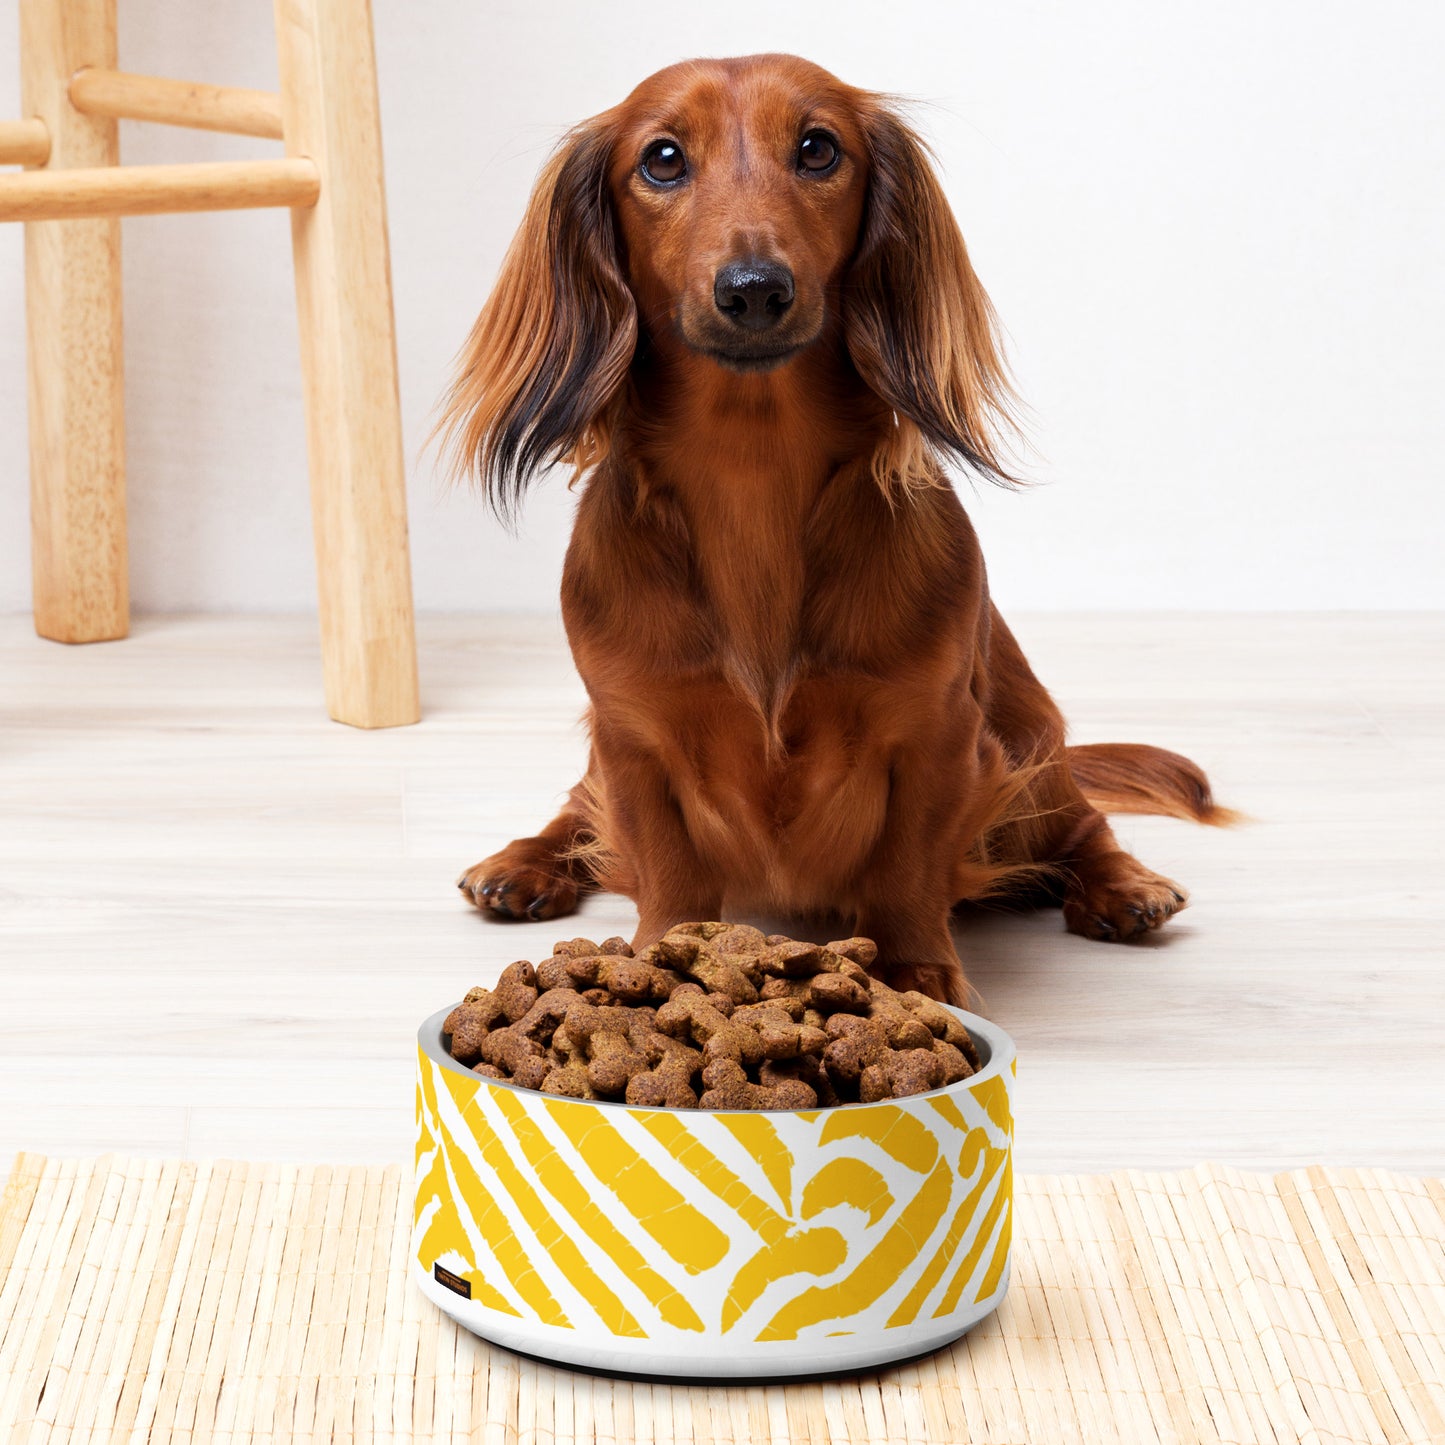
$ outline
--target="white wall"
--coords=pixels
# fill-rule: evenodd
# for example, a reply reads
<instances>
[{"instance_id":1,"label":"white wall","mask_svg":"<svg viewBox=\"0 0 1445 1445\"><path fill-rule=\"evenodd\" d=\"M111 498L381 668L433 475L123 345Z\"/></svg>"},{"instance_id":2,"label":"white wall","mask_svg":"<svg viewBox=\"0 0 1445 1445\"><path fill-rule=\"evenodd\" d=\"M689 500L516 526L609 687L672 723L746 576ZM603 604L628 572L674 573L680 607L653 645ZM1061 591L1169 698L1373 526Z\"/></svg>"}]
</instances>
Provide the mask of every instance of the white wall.
<instances>
[{"instance_id":1,"label":"white wall","mask_svg":"<svg viewBox=\"0 0 1445 1445\"><path fill-rule=\"evenodd\" d=\"M508 539L469 496L447 496L421 445L452 356L489 286L539 162L564 126L615 101L648 72L681 56L783 49L806 54L853 82L920 97L977 265L1004 317L1021 386L1033 410L1040 486L1026 495L982 494L972 501L999 597L1012 607L1387 608L1445 606L1441 545L1445 364L1445 88L1439 85L1445 11L1422 0L1343 4L1250 0L1010 4L925 0L798 6L681 5L375 0L418 603L422 608L553 607L572 499L555 479L533 494L520 540ZM140 609L309 608L313 586L287 227L283 213L127 220L125 286L133 595ZM123 67L233 84L275 85L269 7L252 0L120 0ZM22 258L19 228L0 226L0 610L28 606ZM264 152L265 143L125 126L125 159L223 158ZM15 0L0 0L0 115L18 113Z\"/></svg>"}]
</instances>

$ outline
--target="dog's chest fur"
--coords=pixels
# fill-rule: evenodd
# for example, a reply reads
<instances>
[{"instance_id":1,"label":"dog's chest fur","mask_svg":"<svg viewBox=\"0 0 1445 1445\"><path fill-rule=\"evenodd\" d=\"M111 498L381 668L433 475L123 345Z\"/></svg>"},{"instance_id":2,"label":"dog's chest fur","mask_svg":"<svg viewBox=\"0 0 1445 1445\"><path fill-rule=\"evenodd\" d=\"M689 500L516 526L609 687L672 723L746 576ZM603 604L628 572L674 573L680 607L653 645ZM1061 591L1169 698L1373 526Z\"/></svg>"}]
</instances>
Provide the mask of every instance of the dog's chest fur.
<instances>
[{"instance_id":1,"label":"dog's chest fur","mask_svg":"<svg viewBox=\"0 0 1445 1445\"><path fill-rule=\"evenodd\" d=\"M951 491L889 509L871 479L841 472L807 491L786 475L759 486L756 468L741 478L710 475L686 492L654 485L641 508L606 506L602 495L584 497L564 579L564 612L577 661L592 698L594 726L620 730L660 761L698 852L740 894L762 902L827 895L864 866L886 823L893 762L922 738L946 739L971 660L958 654L956 627L938 625L945 610L957 617L983 582L971 533ZM622 570L626 606L607 605L595 571L607 556Z\"/></svg>"}]
</instances>

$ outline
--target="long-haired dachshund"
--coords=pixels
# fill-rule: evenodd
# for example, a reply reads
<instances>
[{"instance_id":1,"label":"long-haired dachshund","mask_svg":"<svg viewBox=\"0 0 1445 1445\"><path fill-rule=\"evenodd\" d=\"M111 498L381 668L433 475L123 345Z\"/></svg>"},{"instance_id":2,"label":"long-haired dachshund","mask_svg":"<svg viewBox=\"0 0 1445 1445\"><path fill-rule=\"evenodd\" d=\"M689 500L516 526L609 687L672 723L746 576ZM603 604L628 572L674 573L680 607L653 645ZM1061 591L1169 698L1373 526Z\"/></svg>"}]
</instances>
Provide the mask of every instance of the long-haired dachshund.
<instances>
[{"instance_id":1,"label":"long-haired dachshund","mask_svg":"<svg viewBox=\"0 0 1445 1445\"><path fill-rule=\"evenodd\" d=\"M647 79L619 106L575 128L543 171L497 284L471 333L443 419L461 469L477 473L504 518L540 469L565 461L585 480L563 573L562 614L590 702L591 762L559 817L468 870L458 885L477 906L500 918L546 919L572 912L582 891L608 887L636 900L639 948L677 922L746 912L841 917L879 945L878 972L891 982L961 1003L967 987L948 929L953 904L1007 891L1062 905L1067 928L1095 939L1133 940L1185 906L1185 891L1121 849L1101 809L1224 822L1201 770L1175 753L1134 745L1065 746L1065 722L990 600L977 538L944 471L951 460L990 480L1009 481L996 437L1010 402L992 311L923 146L890 103L789 55L679 63Z\"/></svg>"}]
</instances>

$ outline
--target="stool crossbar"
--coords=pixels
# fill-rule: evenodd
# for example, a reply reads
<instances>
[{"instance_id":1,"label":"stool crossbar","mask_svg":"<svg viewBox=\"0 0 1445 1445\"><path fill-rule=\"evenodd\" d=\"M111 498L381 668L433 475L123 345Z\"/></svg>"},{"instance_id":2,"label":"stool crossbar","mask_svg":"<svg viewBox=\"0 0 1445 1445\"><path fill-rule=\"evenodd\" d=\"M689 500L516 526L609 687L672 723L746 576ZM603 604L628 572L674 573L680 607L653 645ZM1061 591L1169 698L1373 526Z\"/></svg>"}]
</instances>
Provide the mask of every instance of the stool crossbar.
<instances>
[{"instance_id":1,"label":"stool crossbar","mask_svg":"<svg viewBox=\"0 0 1445 1445\"><path fill-rule=\"evenodd\" d=\"M290 208L305 403L326 702L332 718L366 728L413 723L419 715L402 441L373 40L368 0L275 0L280 82L279 94L130 74L117 69L116 0L20 0L23 119L0 122L0 164L27 168L0 176L0 220L25 222L34 622L41 636L72 644L124 637L129 625L126 531L119 220L131 215L270 207ZM284 142L284 156L231 162L121 166L117 123L123 119L199 128Z\"/></svg>"}]
</instances>

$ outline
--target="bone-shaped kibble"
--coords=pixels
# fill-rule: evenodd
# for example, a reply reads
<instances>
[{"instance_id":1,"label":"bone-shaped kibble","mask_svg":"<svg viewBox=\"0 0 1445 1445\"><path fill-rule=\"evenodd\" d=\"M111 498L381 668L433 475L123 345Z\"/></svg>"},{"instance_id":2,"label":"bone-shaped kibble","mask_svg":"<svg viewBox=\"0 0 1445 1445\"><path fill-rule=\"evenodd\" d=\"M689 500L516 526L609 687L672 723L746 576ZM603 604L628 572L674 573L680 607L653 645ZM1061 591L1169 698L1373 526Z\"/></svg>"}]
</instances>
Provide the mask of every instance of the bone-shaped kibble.
<instances>
[{"instance_id":1,"label":"bone-shaped kibble","mask_svg":"<svg viewBox=\"0 0 1445 1445\"><path fill-rule=\"evenodd\" d=\"M945 1006L915 990L898 993L899 1002L928 1027L935 1037L945 1040L959 1050L970 1063L975 1072L981 1065L971 1038L962 1024Z\"/></svg>"},{"instance_id":2,"label":"bone-shaped kibble","mask_svg":"<svg viewBox=\"0 0 1445 1445\"><path fill-rule=\"evenodd\" d=\"M757 988L734 959L714 953L701 938L689 935L670 934L643 951L639 957L659 967L673 970L694 980L711 992L724 993L738 1003L755 1002L758 996Z\"/></svg>"},{"instance_id":3,"label":"bone-shaped kibble","mask_svg":"<svg viewBox=\"0 0 1445 1445\"><path fill-rule=\"evenodd\" d=\"M876 943L871 939L859 937L830 942L825 945L828 951L840 957L850 960L865 970L869 969L877 959L878 951Z\"/></svg>"},{"instance_id":4,"label":"bone-shaped kibble","mask_svg":"<svg viewBox=\"0 0 1445 1445\"><path fill-rule=\"evenodd\" d=\"M665 936L694 937L706 942L728 932L734 925L719 921L705 921L703 922L686 922L672 925Z\"/></svg>"},{"instance_id":5,"label":"bone-shaped kibble","mask_svg":"<svg viewBox=\"0 0 1445 1445\"><path fill-rule=\"evenodd\" d=\"M714 953L735 964L755 987L761 986L765 978L760 966L761 957L767 947L766 939L761 931L748 925L734 925L710 940L707 945Z\"/></svg>"},{"instance_id":6,"label":"bone-shaped kibble","mask_svg":"<svg viewBox=\"0 0 1445 1445\"><path fill-rule=\"evenodd\" d=\"M888 1052L878 1061L868 1066L862 1073L859 1083L859 1102L870 1103L889 1098L900 1098L927 1092L942 1086L944 1075L944 1063L932 1050L919 1048Z\"/></svg>"},{"instance_id":7,"label":"bone-shaped kibble","mask_svg":"<svg viewBox=\"0 0 1445 1445\"><path fill-rule=\"evenodd\" d=\"M804 1004L802 998L784 998L780 999L762 1000L756 1003L737 1006L731 1016L735 1022L745 1024L756 1029L762 1028L766 1023L784 1021L797 1022L801 1020Z\"/></svg>"},{"instance_id":8,"label":"bone-shaped kibble","mask_svg":"<svg viewBox=\"0 0 1445 1445\"><path fill-rule=\"evenodd\" d=\"M568 966L572 960L572 955L556 953L536 964L536 974L539 991L548 992L559 988L568 989L575 989L575 982L568 970Z\"/></svg>"},{"instance_id":9,"label":"bone-shaped kibble","mask_svg":"<svg viewBox=\"0 0 1445 1445\"><path fill-rule=\"evenodd\" d=\"M602 986L618 1000L627 1003L646 1001L664 1002L681 982L680 977L670 971L665 971L642 959L598 954L567 959L566 969L576 987Z\"/></svg>"},{"instance_id":10,"label":"bone-shaped kibble","mask_svg":"<svg viewBox=\"0 0 1445 1445\"><path fill-rule=\"evenodd\" d=\"M705 999L692 994L676 995L658 1010L656 1024L658 1030L675 1038L686 1038L703 1047L705 1059L725 1057L735 1059L747 1066L756 1066L764 1056L762 1041L755 1030L733 1022Z\"/></svg>"},{"instance_id":11,"label":"bone-shaped kibble","mask_svg":"<svg viewBox=\"0 0 1445 1445\"><path fill-rule=\"evenodd\" d=\"M685 986L675 992L673 997L657 1010L656 1023L658 1030L674 1038L691 1040L700 1046L715 1034L729 1027L729 1018L715 1007L700 990Z\"/></svg>"},{"instance_id":12,"label":"bone-shaped kibble","mask_svg":"<svg viewBox=\"0 0 1445 1445\"><path fill-rule=\"evenodd\" d=\"M587 1067L581 1063L574 1061L552 1066L539 1087L542 1092L580 1099L596 1099L598 1095L591 1085Z\"/></svg>"},{"instance_id":13,"label":"bone-shaped kibble","mask_svg":"<svg viewBox=\"0 0 1445 1445\"><path fill-rule=\"evenodd\" d=\"M648 1062L649 1066L654 1067L668 1054L680 1053L689 1057L694 1070L701 1067L701 1050L682 1038L676 1038L659 1030L656 1025L656 1016L654 1012L651 1017L639 1021L630 1032L629 1039L632 1045Z\"/></svg>"},{"instance_id":14,"label":"bone-shaped kibble","mask_svg":"<svg viewBox=\"0 0 1445 1445\"><path fill-rule=\"evenodd\" d=\"M815 975L821 972L836 972L842 960L821 945L795 941L770 946L758 956L758 966L764 974L792 978Z\"/></svg>"},{"instance_id":15,"label":"bone-shaped kibble","mask_svg":"<svg viewBox=\"0 0 1445 1445\"><path fill-rule=\"evenodd\" d=\"M734 1010L733 1016L744 1020L766 1010L782 1013L795 1022L801 1022L807 1006L806 1000L807 992L806 986L795 992L782 991L769 995L764 987L759 1003L740 1006ZM766 984L780 983L789 984L797 981L769 979Z\"/></svg>"},{"instance_id":16,"label":"bone-shaped kibble","mask_svg":"<svg viewBox=\"0 0 1445 1445\"><path fill-rule=\"evenodd\" d=\"M943 1072L942 1087L961 1081L977 1071L964 1053L954 1045L941 1038L935 1038L932 1051L942 1062Z\"/></svg>"},{"instance_id":17,"label":"bone-shaped kibble","mask_svg":"<svg viewBox=\"0 0 1445 1445\"><path fill-rule=\"evenodd\" d=\"M810 979L807 994L807 1002L822 1013L829 1014L840 1012L863 1014L869 1009L870 991L855 980L840 972L819 974Z\"/></svg>"},{"instance_id":18,"label":"bone-shaped kibble","mask_svg":"<svg viewBox=\"0 0 1445 1445\"><path fill-rule=\"evenodd\" d=\"M709 992L700 984L689 980L677 986L669 996L670 1000L691 997L696 997L704 1000L726 1017L730 1017L737 1006L731 997L721 993Z\"/></svg>"},{"instance_id":19,"label":"bone-shaped kibble","mask_svg":"<svg viewBox=\"0 0 1445 1445\"><path fill-rule=\"evenodd\" d=\"M779 1000L740 1007L732 1014L732 1023L745 1025L757 1033L764 1059L780 1059L796 1057L801 1054L820 1054L828 1041L826 1034L820 1029L803 1024L800 1019L793 1019ZM705 1057L716 1057L719 1051L708 1054L705 1048Z\"/></svg>"},{"instance_id":20,"label":"bone-shaped kibble","mask_svg":"<svg viewBox=\"0 0 1445 1445\"><path fill-rule=\"evenodd\" d=\"M814 1090L819 1107L832 1107L841 1101L820 1056L812 1054L804 1054L795 1058L779 1060L766 1059L759 1068L759 1083L772 1088L790 1081L799 1081Z\"/></svg>"},{"instance_id":21,"label":"bone-shaped kibble","mask_svg":"<svg viewBox=\"0 0 1445 1445\"><path fill-rule=\"evenodd\" d=\"M701 1056L697 1051L678 1045L672 1049L665 1050L651 1068L633 1075L627 1085L625 1097L628 1104L644 1107L697 1108L698 1096L693 1085L701 1065Z\"/></svg>"},{"instance_id":22,"label":"bone-shaped kibble","mask_svg":"<svg viewBox=\"0 0 1445 1445\"><path fill-rule=\"evenodd\" d=\"M809 977L790 978L778 976L764 976L759 992L760 999L764 1001L777 1001L795 999L801 1003L807 1000L813 979Z\"/></svg>"},{"instance_id":23,"label":"bone-shaped kibble","mask_svg":"<svg viewBox=\"0 0 1445 1445\"><path fill-rule=\"evenodd\" d=\"M486 1062L502 1069L515 1082L524 1087L537 1089L551 1067L551 1063L540 1044L520 1033L514 1025L489 1032L482 1044L482 1056Z\"/></svg>"},{"instance_id":24,"label":"bone-shaped kibble","mask_svg":"<svg viewBox=\"0 0 1445 1445\"><path fill-rule=\"evenodd\" d=\"M564 1022L568 1009L578 1001L578 995L575 991L564 988L555 988L539 994L529 1011L514 1025L518 1032L545 1045L550 1044L558 1027Z\"/></svg>"},{"instance_id":25,"label":"bone-shaped kibble","mask_svg":"<svg viewBox=\"0 0 1445 1445\"><path fill-rule=\"evenodd\" d=\"M814 1090L800 1080L787 1078L773 1085L755 1084L749 1081L742 1066L735 1059L723 1058L709 1063L702 1072L705 1090L700 1100L701 1108L708 1109L796 1110L817 1107L817 1096Z\"/></svg>"},{"instance_id":26,"label":"bone-shaped kibble","mask_svg":"<svg viewBox=\"0 0 1445 1445\"><path fill-rule=\"evenodd\" d=\"M586 1061L586 1044L568 1034L565 1020L558 1026L551 1039L550 1048L553 1055L562 1063L580 1060L584 1065Z\"/></svg>"},{"instance_id":27,"label":"bone-shaped kibble","mask_svg":"<svg viewBox=\"0 0 1445 1445\"><path fill-rule=\"evenodd\" d=\"M884 1029L879 1021L848 1014L838 1013L829 1018L825 1034L830 1040L823 1053L824 1064L835 1078L851 1085L857 1083L865 1069L878 1063L890 1052Z\"/></svg>"},{"instance_id":28,"label":"bone-shaped kibble","mask_svg":"<svg viewBox=\"0 0 1445 1445\"><path fill-rule=\"evenodd\" d=\"M570 1036L586 1047L596 1033L612 1033L626 1036L632 1025L631 1010L621 1006L598 1007L586 1002L579 995L567 1011L564 1022Z\"/></svg>"},{"instance_id":29,"label":"bone-shaped kibble","mask_svg":"<svg viewBox=\"0 0 1445 1445\"><path fill-rule=\"evenodd\" d=\"M509 965L503 970L493 992L508 1019L515 1022L525 1016L535 1002L538 995L536 972L532 964L524 959Z\"/></svg>"},{"instance_id":30,"label":"bone-shaped kibble","mask_svg":"<svg viewBox=\"0 0 1445 1445\"><path fill-rule=\"evenodd\" d=\"M594 955L601 951L599 945L588 939L580 937L570 940L563 940L554 944L552 952L557 956L567 956L572 957Z\"/></svg>"},{"instance_id":31,"label":"bone-shaped kibble","mask_svg":"<svg viewBox=\"0 0 1445 1445\"><path fill-rule=\"evenodd\" d=\"M767 940L760 930L746 924L733 924L708 940L711 948L717 953L729 955L751 955L761 953L767 946Z\"/></svg>"},{"instance_id":32,"label":"bone-shaped kibble","mask_svg":"<svg viewBox=\"0 0 1445 1445\"><path fill-rule=\"evenodd\" d=\"M893 1049L932 1049L933 1032L903 1004L899 994L876 978L871 980L870 997L872 1018L882 1024L888 1046Z\"/></svg>"},{"instance_id":33,"label":"bone-shaped kibble","mask_svg":"<svg viewBox=\"0 0 1445 1445\"><path fill-rule=\"evenodd\" d=\"M587 1053L587 1077L592 1088L603 1097L619 1097L624 1094L630 1077L647 1068L647 1060L633 1048L629 1036L633 1025L631 1010L619 1007L600 1009L580 1000L567 1011L565 1026L570 1037L581 1042Z\"/></svg>"},{"instance_id":34,"label":"bone-shaped kibble","mask_svg":"<svg viewBox=\"0 0 1445 1445\"><path fill-rule=\"evenodd\" d=\"M450 1052L459 1062L470 1063L481 1056L482 1043L487 1035L504 1017L500 1003L490 992L483 990L472 990L465 1001L449 1014L443 1025L443 1033L450 1036Z\"/></svg>"}]
</instances>

